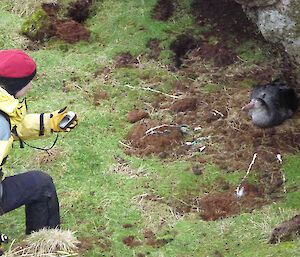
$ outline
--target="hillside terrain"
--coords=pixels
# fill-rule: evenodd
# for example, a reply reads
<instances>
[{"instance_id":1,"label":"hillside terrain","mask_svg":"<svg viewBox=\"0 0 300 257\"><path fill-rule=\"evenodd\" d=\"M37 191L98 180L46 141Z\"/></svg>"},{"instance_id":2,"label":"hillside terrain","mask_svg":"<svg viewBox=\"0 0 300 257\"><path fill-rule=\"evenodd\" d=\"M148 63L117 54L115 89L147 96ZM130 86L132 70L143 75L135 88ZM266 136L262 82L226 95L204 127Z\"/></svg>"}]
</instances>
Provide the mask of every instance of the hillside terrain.
<instances>
[{"instance_id":1,"label":"hillside terrain","mask_svg":"<svg viewBox=\"0 0 300 257\"><path fill-rule=\"evenodd\" d=\"M251 90L257 84L263 85L280 78L300 93L300 86L295 79L295 69L282 47L266 42L237 2L226 0L153 0L145 1L131 0L71 1L50 2L32 1L35 5L12 6L9 0L0 4L0 28L3 36L0 40L1 49L18 48L26 51L38 64L37 76L28 97L28 112L49 112L67 105L78 114L80 121L78 128L70 133L61 135L55 147L47 152L29 148L19 149L16 143L5 167L9 175L32 169L44 170L52 176L56 185L61 206L62 228L75 231L79 242L78 256L173 256L298 256L300 243L298 218L294 218L291 223L284 223L280 228L288 232L277 235L271 233L275 227L299 214L300 206L300 111L280 126L264 129L256 127L242 107L248 103ZM24 208L2 216L1 228L20 248L27 244L24 235ZM54 137L43 141L29 142L36 146L52 145ZM243 196L237 195L237 190L242 188Z\"/></svg>"}]
</instances>

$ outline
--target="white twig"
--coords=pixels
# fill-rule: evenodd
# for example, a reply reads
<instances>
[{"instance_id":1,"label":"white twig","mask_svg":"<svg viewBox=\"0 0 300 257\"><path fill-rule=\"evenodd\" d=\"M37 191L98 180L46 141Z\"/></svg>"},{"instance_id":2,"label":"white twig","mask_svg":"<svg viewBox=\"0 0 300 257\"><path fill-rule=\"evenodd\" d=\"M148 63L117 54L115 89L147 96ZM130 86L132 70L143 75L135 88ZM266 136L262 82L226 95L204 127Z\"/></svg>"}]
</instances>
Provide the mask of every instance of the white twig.
<instances>
[{"instance_id":1,"label":"white twig","mask_svg":"<svg viewBox=\"0 0 300 257\"><path fill-rule=\"evenodd\" d=\"M128 148L131 148L132 150L132 147L120 141L119 142L120 144Z\"/></svg>"},{"instance_id":2,"label":"white twig","mask_svg":"<svg viewBox=\"0 0 300 257\"><path fill-rule=\"evenodd\" d=\"M145 132L146 135L150 135L156 130L162 127L177 127L179 126L175 125L161 124L163 125L156 126L149 129Z\"/></svg>"},{"instance_id":3,"label":"white twig","mask_svg":"<svg viewBox=\"0 0 300 257\"><path fill-rule=\"evenodd\" d=\"M282 162L283 162L280 154L277 154L277 159L278 159L280 164L282 164Z\"/></svg>"},{"instance_id":4,"label":"white twig","mask_svg":"<svg viewBox=\"0 0 300 257\"><path fill-rule=\"evenodd\" d=\"M199 150L200 152L204 151L204 150L206 147L207 146L202 146Z\"/></svg>"},{"instance_id":5,"label":"white twig","mask_svg":"<svg viewBox=\"0 0 300 257\"><path fill-rule=\"evenodd\" d=\"M286 187L285 186L286 180L284 172L281 170L283 185L283 190L285 194L286 192ZM282 165L283 162L280 154L277 154L277 158L280 164Z\"/></svg>"},{"instance_id":6,"label":"white twig","mask_svg":"<svg viewBox=\"0 0 300 257\"><path fill-rule=\"evenodd\" d=\"M244 188L243 186L240 190L240 187L243 182L250 172L251 169L254 163L257 156L257 154L256 152L253 156L253 158L249 166L246 174L243 178L241 182L236 189L237 196L240 197L244 194Z\"/></svg>"},{"instance_id":7,"label":"white twig","mask_svg":"<svg viewBox=\"0 0 300 257\"><path fill-rule=\"evenodd\" d=\"M224 114L217 110L214 110L213 113L214 115L218 114L222 117L224 117Z\"/></svg>"},{"instance_id":8,"label":"white twig","mask_svg":"<svg viewBox=\"0 0 300 257\"><path fill-rule=\"evenodd\" d=\"M161 91L155 90L149 87L146 88L142 87L138 87L132 86L128 84L127 84L124 86L134 89L142 89L147 91L151 91L157 93L159 93L165 95L169 97L178 99L180 97L172 95L165 93Z\"/></svg>"}]
</instances>

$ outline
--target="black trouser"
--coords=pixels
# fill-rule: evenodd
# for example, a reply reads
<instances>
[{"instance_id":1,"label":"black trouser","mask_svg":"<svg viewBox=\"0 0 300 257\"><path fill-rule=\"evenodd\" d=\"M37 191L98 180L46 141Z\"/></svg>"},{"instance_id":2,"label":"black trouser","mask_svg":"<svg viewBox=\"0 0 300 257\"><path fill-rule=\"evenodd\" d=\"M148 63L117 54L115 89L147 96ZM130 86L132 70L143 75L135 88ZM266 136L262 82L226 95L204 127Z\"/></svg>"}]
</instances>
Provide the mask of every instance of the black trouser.
<instances>
[{"instance_id":1,"label":"black trouser","mask_svg":"<svg viewBox=\"0 0 300 257\"><path fill-rule=\"evenodd\" d=\"M26 234L29 234L33 231L37 231L42 228L55 228L60 226L59 205L55 187L51 177L46 173L39 171L28 171L28 172L12 176L6 177L2 182L3 191L1 207L2 213L6 213L19 207L25 204L26 222Z\"/></svg>"}]
</instances>

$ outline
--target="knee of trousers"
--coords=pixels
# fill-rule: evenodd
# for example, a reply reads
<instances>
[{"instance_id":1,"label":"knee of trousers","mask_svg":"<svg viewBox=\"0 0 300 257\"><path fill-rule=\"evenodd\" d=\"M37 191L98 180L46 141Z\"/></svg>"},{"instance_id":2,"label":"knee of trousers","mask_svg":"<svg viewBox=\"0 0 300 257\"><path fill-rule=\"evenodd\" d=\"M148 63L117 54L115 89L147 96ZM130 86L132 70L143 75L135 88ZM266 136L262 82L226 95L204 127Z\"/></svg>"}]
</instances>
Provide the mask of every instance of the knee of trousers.
<instances>
[{"instance_id":1,"label":"knee of trousers","mask_svg":"<svg viewBox=\"0 0 300 257\"><path fill-rule=\"evenodd\" d=\"M28 171L28 172L34 180L38 181L38 183L41 187L45 188L49 188L49 189L54 187L53 181L52 177L48 174L44 172L37 170L30 170L32 171Z\"/></svg>"}]
</instances>

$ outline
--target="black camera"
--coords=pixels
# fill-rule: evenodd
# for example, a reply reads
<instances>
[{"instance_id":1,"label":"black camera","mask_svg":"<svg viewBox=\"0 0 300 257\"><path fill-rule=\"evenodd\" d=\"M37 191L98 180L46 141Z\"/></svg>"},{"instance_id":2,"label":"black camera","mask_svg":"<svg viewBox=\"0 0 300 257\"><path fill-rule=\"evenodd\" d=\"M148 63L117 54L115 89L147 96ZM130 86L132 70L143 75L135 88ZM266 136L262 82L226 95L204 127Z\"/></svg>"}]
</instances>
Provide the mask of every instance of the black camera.
<instances>
[{"instance_id":1,"label":"black camera","mask_svg":"<svg viewBox=\"0 0 300 257\"><path fill-rule=\"evenodd\" d=\"M71 111L69 111L60 122L59 125L59 126L61 129L65 129L69 127L69 125L73 123L73 122L77 117L76 113L75 113Z\"/></svg>"}]
</instances>

